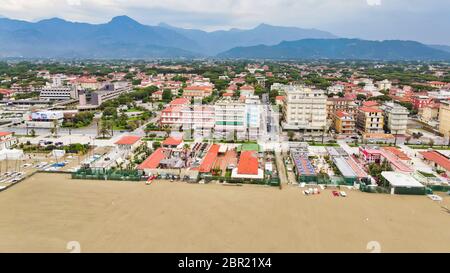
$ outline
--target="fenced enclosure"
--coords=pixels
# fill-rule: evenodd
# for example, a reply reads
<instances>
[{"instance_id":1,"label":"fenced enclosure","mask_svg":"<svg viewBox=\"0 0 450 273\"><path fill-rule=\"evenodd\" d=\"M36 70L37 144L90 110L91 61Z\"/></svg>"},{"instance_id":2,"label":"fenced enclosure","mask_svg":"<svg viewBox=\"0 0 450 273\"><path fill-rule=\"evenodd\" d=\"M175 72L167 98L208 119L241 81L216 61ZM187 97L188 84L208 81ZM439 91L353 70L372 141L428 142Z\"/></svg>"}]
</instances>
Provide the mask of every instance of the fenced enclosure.
<instances>
[{"instance_id":1,"label":"fenced enclosure","mask_svg":"<svg viewBox=\"0 0 450 273\"><path fill-rule=\"evenodd\" d=\"M138 170L105 170L85 169L81 169L76 172L72 174L72 179L93 180L102 180L123 181L142 181L143 177Z\"/></svg>"}]
</instances>

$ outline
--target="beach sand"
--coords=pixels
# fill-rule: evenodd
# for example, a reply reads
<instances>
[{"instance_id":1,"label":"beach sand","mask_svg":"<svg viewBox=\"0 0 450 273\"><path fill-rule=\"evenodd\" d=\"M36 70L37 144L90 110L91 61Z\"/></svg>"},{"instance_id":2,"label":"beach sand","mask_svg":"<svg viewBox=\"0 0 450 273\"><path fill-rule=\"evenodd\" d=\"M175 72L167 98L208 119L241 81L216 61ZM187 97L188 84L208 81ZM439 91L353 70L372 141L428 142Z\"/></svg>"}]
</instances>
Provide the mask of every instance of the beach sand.
<instances>
[{"instance_id":1,"label":"beach sand","mask_svg":"<svg viewBox=\"0 0 450 273\"><path fill-rule=\"evenodd\" d=\"M70 252L66 248L68 241L80 242L82 252L369 252L366 245L372 241L380 242L381 252L450 252L450 212L444 208L450 206L449 197L445 197L444 202L436 203L423 196L396 196L348 191L348 198L337 198L332 196L331 191L325 191L319 196L304 196L297 187L274 188L259 186L230 187L218 185L196 185L158 181L147 187L144 183L71 180L68 175L50 174L38 174L0 194L0 252Z\"/></svg>"}]
</instances>

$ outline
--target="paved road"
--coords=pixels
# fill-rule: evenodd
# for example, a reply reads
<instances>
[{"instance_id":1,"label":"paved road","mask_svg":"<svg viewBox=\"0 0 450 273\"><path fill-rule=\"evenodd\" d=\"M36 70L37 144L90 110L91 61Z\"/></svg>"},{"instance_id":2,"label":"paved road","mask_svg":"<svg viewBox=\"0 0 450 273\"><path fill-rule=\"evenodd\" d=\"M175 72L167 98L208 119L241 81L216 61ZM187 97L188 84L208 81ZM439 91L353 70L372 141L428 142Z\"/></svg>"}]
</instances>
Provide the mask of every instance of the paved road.
<instances>
[{"instance_id":1,"label":"paved road","mask_svg":"<svg viewBox=\"0 0 450 273\"><path fill-rule=\"evenodd\" d=\"M286 170L282 155L280 152L276 152L275 154L277 167L280 179L281 185L287 185L288 183L288 179L286 175Z\"/></svg>"}]
</instances>

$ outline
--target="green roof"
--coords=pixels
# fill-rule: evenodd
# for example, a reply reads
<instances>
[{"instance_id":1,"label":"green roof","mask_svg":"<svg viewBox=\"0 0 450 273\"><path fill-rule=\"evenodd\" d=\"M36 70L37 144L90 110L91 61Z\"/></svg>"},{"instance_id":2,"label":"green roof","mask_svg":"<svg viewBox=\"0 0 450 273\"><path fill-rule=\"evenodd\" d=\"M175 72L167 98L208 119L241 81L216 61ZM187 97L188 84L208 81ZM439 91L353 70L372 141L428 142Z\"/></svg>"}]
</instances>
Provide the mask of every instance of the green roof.
<instances>
[{"instance_id":1,"label":"green roof","mask_svg":"<svg viewBox=\"0 0 450 273\"><path fill-rule=\"evenodd\" d=\"M247 144L243 144L237 148L238 152L245 151L255 151L260 152L261 150L261 148L259 144L253 143L245 143Z\"/></svg>"}]
</instances>

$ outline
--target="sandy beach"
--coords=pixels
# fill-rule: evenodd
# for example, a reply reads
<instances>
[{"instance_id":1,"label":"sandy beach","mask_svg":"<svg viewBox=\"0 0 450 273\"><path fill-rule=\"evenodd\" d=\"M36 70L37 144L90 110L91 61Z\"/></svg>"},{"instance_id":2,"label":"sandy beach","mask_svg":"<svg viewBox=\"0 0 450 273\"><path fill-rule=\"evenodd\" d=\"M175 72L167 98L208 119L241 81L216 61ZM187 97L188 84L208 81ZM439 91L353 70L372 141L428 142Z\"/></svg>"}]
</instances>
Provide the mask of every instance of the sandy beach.
<instances>
[{"instance_id":1,"label":"sandy beach","mask_svg":"<svg viewBox=\"0 0 450 273\"><path fill-rule=\"evenodd\" d=\"M369 252L366 245L373 240L380 243L382 252L450 252L450 213L446 208L450 207L450 201L448 195L441 204L434 202L423 196L395 196L348 191L348 198L337 198L332 196L331 191L326 191L317 196L304 196L299 189L294 187L274 188L257 186L230 187L218 185L196 185L158 181L148 187L144 183L71 180L68 175L48 174L38 174L0 194L0 252L69 252L66 248L68 241L79 241L82 252Z\"/></svg>"}]
</instances>

